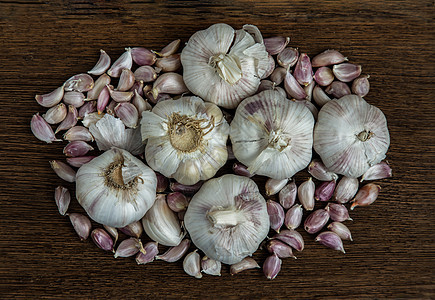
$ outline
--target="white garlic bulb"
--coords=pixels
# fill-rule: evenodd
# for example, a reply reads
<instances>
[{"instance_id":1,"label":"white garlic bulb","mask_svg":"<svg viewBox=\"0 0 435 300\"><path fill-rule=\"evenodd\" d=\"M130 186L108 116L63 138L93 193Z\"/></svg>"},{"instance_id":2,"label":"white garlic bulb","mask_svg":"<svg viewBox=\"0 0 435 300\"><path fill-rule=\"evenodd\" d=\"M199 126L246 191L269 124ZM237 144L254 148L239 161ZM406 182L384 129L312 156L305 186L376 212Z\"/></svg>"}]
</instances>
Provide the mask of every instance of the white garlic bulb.
<instances>
[{"instance_id":1,"label":"white garlic bulb","mask_svg":"<svg viewBox=\"0 0 435 300\"><path fill-rule=\"evenodd\" d=\"M314 132L314 149L320 156L323 162L329 171L353 178L361 176L369 167L378 163L384 159L390 143L390 139L385 116L380 109L367 103L364 99L356 95L347 95L339 99L335 99L325 104L319 112L318 119Z\"/></svg>"},{"instance_id":2,"label":"white garlic bulb","mask_svg":"<svg viewBox=\"0 0 435 300\"><path fill-rule=\"evenodd\" d=\"M170 100L157 103L151 112L147 111L143 112L141 124L142 140L148 140L145 153L146 159L151 168L169 178L173 178L182 184L191 185L201 180L206 180L214 176L218 169L224 165L228 155L226 143L228 137L229 127L220 109L213 103L205 103L198 97L183 97L177 100Z\"/></svg>"},{"instance_id":3,"label":"white garlic bulb","mask_svg":"<svg viewBox=\"0 0 435 300\"><path fill-rule=\"evenodd\" d=\"M279 180L292 177L296 173L306 167L311 162L312 151L314 118L311 113L305 106L287 99L278 91L267 90L243 100L238 107L231 125L230 134L234 155L239 161L247 166L250 173L267 176Z\"/></svg>"},{"instance_id":4,"label":"white garlic bulb","mask_svg":"<svg viewBox=\"0 0 435 300\"><path fill-rule=\"evenodd\" d=\"M181 54L181 62L183 66L183 78L188 89L206 101L212 102L220 106L227 108L234 108L245 98L254 94L257 90L260 83L260 79L267 70L269 62L268 54L263 43L257 43L249 32L243 29L237 31L227 24L214 24L207 29L199 31L192 35Z\"/></svg>"},{"instance_id":5,"label":"white garlic bulb","mask_svg":"<svg viewBox=\"0 0 435 300\"><path fill-rule=\"evenodd\" d=\"M112 147L116 147L124 149L134 155L138 155L144 152L145 145L142 141L139 127L135 129L126 128L123 122L119 119L109 114L105 114L104 117L95 123L90 125L89 130L95 139L99 150L107 150Z\"/></svg>"},{"instance_id":6,"label":"white garlic bulb","mask_svg":"<svg viewBox=\"0 0 435 300\"><path fill-rule=\"evenodd\" d=\"M92 219L101 224L114 227L123 227L141 219L154 202L156 193L157 179L154 171L127 151L122 149L112 148L81 167L76 174L76 196L78 201Z\"/></svg>"},{"instance_id":7,"label":"white garlic bulb","mask_svg":"<svg viewBox=\"0 0 435 300\"><path fill-rule=\"evenodd\" d=\"M184 218L185 226L194 244L209 257L227 264L233 264L254 253L269 231L269 218L267 213L266 202L259 192L258 188L254 181L246 177L228 174L221 177L212 179L204 183L200 190L193 196Z\"/></svg>"}]
</instances>

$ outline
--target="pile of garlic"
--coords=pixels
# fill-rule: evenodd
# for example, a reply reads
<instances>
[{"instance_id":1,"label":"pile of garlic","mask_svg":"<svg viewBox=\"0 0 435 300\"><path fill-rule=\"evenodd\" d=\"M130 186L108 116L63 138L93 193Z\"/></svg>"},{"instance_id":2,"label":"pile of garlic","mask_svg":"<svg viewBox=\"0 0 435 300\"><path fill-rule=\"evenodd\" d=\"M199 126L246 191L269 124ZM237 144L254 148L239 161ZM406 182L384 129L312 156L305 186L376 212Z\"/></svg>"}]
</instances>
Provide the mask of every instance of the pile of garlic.
<instances>
[{"instance_id":1,"label":"pile of garlic","mask_svg":"<svg viewBox=\"0 0 435 300\"><path fill-rule=\"evenodd\" d=\"M87 214L73 212L67 213L72 196L67 188L60 186L55 189L55 199L60 215L68 215L80 239L86 240L89 236L100 249L114 252L115 257L135 257L138 265L158 260L174 262L184 258L183 267L186 273L200 279L203 273L220 276L222 263L231 265L230 274L261 267L251 256L263 244L270 254L263 264L263 272L268 279L274 279L281 269L282 259L294 256L293 250L303 251L304 239L297 229L302 225L307 234L318 234L314 240L330 248L344 252L343 240L352 240L351 232L343 222L351 220L346 204L352 202L350 209L374 203L381 188L372 182L361 187L359 181L383 179L392 176L390 167L384 160L390 141L385 117L379 109L367 103L363 98L369 91L368 75L361 75L361 66L351 63L337 50L327 50L311 59L308 55L288 46L290 39L283 37L264 38L256 25L245 25L237 31L227 24L216 24L194 34L179 54L180 40L175 40L158 52L141 47L128 48L113 64L109 55L101 49L99 62L87 73L74 75L51 93L34 97L41 106L49 108L42 116L35 114L31 121L31 130L39 140L49 143L62 140L55 135L64 130L66 163L56 160L49 162L60 179L76 184L75 197ZM265 195L261 193L252 176L267 176ZM313 176L297 185L292 177L306 169ZM232 164L234 173L216 177L228 163ZM158 254L162 247L170 247L162 254Z\"/></svg>"}]
</instances>

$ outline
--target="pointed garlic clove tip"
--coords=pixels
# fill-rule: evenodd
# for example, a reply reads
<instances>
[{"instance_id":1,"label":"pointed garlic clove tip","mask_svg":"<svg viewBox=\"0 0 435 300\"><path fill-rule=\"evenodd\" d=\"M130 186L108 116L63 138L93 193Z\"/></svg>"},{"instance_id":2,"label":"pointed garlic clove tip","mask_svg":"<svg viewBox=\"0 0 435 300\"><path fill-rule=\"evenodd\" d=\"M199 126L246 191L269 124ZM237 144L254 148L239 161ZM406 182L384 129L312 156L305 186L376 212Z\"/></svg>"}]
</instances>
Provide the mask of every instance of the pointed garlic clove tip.
<instances>
[{"instance_id":1,"label":"pointed garlic clove tip","mask_svg":"<svg viewBox=\"0 0 435 300\"><path fill-rule=\"evenodd\" d=\"M253 176L248 170L248 168L244 165L238 162L237 162L233 164L232 168L235 174L238 175L242 176L249 177L249 178Z\"/></svg>"},{"instance_id":2,"label":"pointed garlic clove tip","mask_svg":"<svg viewBox=\"0 0 435 300\"><path fill-rule=\"evenodd\" d=\"M370 84L368 80L368 78L371 76L367 75L361 75L352 82L352 86L351 87L352 93L353 93L360 96L361 97L365 97L368 93L370 89Z\"/></svg>"},{"instance_id":3,"label":"pointed garlic clove tip","mask_svg":"<svg viewBox=\"0 0 435 300\"><path fill-rule=\"evenodd\" d=\"M132 57L132 53L131 55L132 50L131 48L127 48L125 52L117 59L109 69L107 72L108 75L112 77L120 77L121 73L123 69L131 69L133 62Z\"/></svg>"},{"instance_id":4,"label":"pointed garlic clove tip","mask_svg":"<svg viewBox=\"0 0 435 300\"><path fill-rule=\"evenodd\" d=\"M328 67L321 67L319 68L318 68L313 77L317 84L318 84L321 86L327 86L332 83L335 77L333 71Z\"/></svg>"},{"instance_id":5,"label":"pointed garlic clove tip","mask_svg":"<svg viewBox=\"0 0 435 300\"><path fill-rule=\"evenodd\" d=\"M167 201L168 205L173 211L178 213L179 212L186 210L188 206L188 201L187 197L183 194L179 192L172 192L174 193L169 193L167 196Z\"/></svg>"},{"instance_id":6,"label":"pointed garlic clove tip","mask_svg":"<svg viewBox=\"0 0 435 300\"><path fill-rule=\"evenodd\" d=\"M142 66L148 65L152 65L155 63L156 59L156 55L151 51L145 48L141 47L133 47L135 48L131 48L131 55L133 60L137 65Z\"/></svg>"},{"instance_id":7,"label":"pointed garlic clove tip","mask_svg":"<svg viewBox=\"0 0 435 300\"><path fill-rule=\"evenodd\" d=\"M392 177L392 170L388 163L384 161L372 166L362 175L361 182L365 180L377 180Z\"/></svg>"},{"instance_id":8,"label":"pointed garlic clove tip","mask_svg":"<svg viewBox=\"0 0 435 300\"><path fill-rule=\"evenodd\" d=\"M86 92L90 90L94 87L94 81L93 79L90 75L83 73L79 74L77 74L69 78L64 84L64 90L67 92L71 91L82 92Z\"/></svg>"},{"instance_id":9,"label":"pointed garlic clove tip","mask_svg":"<svg viewBox=\"0 0 435 300\"><path fill-rule=\"evenodd\" d=\"M312 94L315 103L320 107L321 107L327 103L328 102L332 100L320 86L315 86L313 90L313 96Z\"/></svg>"},{"instance_id":10,"label":"pointed garlic clove tip","mask_svg":"<svg viewBox=\"0 0 435 300\"><path fill-rule=\"evenodd\" d=\"M263 265L263 271L267 279L273 280L277 276L281 269L282 261L276 254L269 256L265 261Z\"/></svg>"},{"instance_id":11,"label":"pointed garlic clove tip","mask_svg":"<svg viewBox=\"0 0 435 300\"><path fill-rule=\"evenodd\" d=\"M143 81L145 83L152 82L156 80L158 76L156 71L153 67L149 66L142 66L138 68L137 68L134 73L135 80L139 81Z\"/></svg>"},{"instance_id":12,"label":"pointed garlic clove tip","mask_svg":"<svg viewBox=\"0 0 435 300\"><path fill-rule=\"evenodd\" d=\"M196 252L198 251L196 250L187 255L184 260L183 263L183 268L185 272L189 275L199 279L202 278L201 269L200 259L200 255Z\"/></svg>"},{"instance_id":13,"label":"pointed garlic clove tip","mask_svg":"<svg viewBox=\"0 0 435 300\"><path fill-rule=\"evenodd\" d=\"M360 76L362 70L361 65L357 65L350 63L342 63L333 66L333 73L337 79L341 81L342 82L350 82Z\"/></svg>"},{"instance_id":14,"label":"pointed garlic clove tip","mask_svg":"<svg viewBox=\"0 0 435 300\"><path fill-rule=\"evenodd\" d=\"M50 161L50 164L55 173L62 179L68 182L75 182L76 178L76 173L71 167L66 164L62 162L57 160L52 160L54 161Z\"/></svg>"},{"instance_id":15,"label":"pointed garlic clove tip","mask_svg":"<svg viewBox=\"0 0 435 300\"><path fill-rule=\"evenodd\" d=\"M351 91L349 87L346 83L339 81L333 81L330 85L326 87L325 91L328 95L329 94L338 99L346 95L350 95L351 93Z\"/></svg>"},{"instance_id":16,"label":"pointed garlic clove tip","mask_svg":"<svg viewBox=\"0 0 435 300\"><path fill-rule=\"evenodd\" d=\"M135 106L132 104L128 102L121 102L116 106L114 110L116 114L127 127L132 128L136 128L139 120L139 115L137 110Z\"/></svg>"},{"instance_id":17,"label":"pointed garlic clove tip","mask_svg":"<svg viewBox=\"0 0 435 300\"><path fill-rule=\"evenodd\" d=\"M367 184L361 188L359 190L352 201L351 210L352 210L357 206L367 206L373 203L377 198L381 189L381 187L380 186L373 183L369 183L371 184Z\"/></svg>"},{"instance_id":18,"label":"pointed garlic clove tip","mask_svg":"<svg viewBox=\"0 0 435 300\"><path fill-rule=\"evenodd\" d=\"M87 239L90 233L92 225L88 217L78 213L69 213L68 215L73 226L76 232L82 241Z\"/></svg>"},{"instance_id":19,"label":"pointed garlic clove tip","mask_svg":"<svg viewBox=\"0 0 435 300\"><path fill-rule=\"evenodd\" d=\"M32 119L31 120L31 130L35 137L40 140L47 143L50 143L54 141L60 141L62 140L56 138L54 133L50 125L37 113L37 114L33 115Z\"/></svg>"},{"instance_id":20,"label":"pointed garlic clove tip","mask_svg":"<svg viewBox=\"0 0 435 300\"><path fill-rule=\"evenodd\" d=\"M69 191L66 187L58 186L55 190L55 201L58 208L58 210L61 215L65 215L69 207L71 196Z\"/></svg>"},{"instance_id":21,"label":"pointed garlic clove tip","mask_svg":"<svg viewBox=\"0 0 435 300\"><path fill-rule=\"evenodd\" d=\"M331 222L333 223L329 224L327 228L332 231L336 233L342 240L348 240L353 241L350 230L349 229L347 226L339 222Z\"/></svg>"},{"instance_id":22,"label":"pointed garlic clove tip","mask_svg":"<svg viewBox=\"0 0 435 300\"><path fill-rule=\"evenodd\" d=\"M282 51L283 51L290 41L290 37L276 36L278 37L264 38L263 40L266 50L270 55L274 55L278 54Z\"/></svg>"},{"instance_id":23,"label":"pointed garlic clove tip","mask_svg":"<svg viewBox=\"0 0 435 300\"><path fill-rule=\"evenodd\" d=\"M114 258L121 257L128 257L132 256L136 254L140 251L141 253L146 254L146 253L140 240L132 237L122 241L119 245L114 254Z\"/></svg>"},{"instance_id":24,"label":"pointed garlic clove tip","mask_svg":"<svg viewBox=\"0 0 435 300\"><path fill-rule=\"evenodd\" d=\"M309 56L305 53L301 53L296 64L293 74L295 78L301 85L306 86L310 84L313 80L313 74L311 62Z\"/></svg>"},{"instance_id":25,"label":"pointed garlic clove tip","mask_svg":"<svg viewBox=\"0 0 435 300\"><path fill-rule=\"evenodd\" d=\"M136 108L138 112L139 116L141 116L143 111L150 111L152 110L152 106L136 91L138 90L134 90L135 95L133 98L132 103Z\"/></svg>"},{"instance_id":26,"label":"pointed garlic clove tip","mask_svg":"<svg viewBox=\"0 0 435 300\"><path fill-rule=\"evenodd\" d=\"M288 184L283 188L279 191L279 202L283 207L284 209L288 209L294 205L297 194L297 187L295 181L293 180L292 182Z\"/></svg>"},{"instance_id":27,"label":"pointed garlic clove tip","mask_svg":"<svg viewBox=\"0 0 435 300\"><path fill-rule=\"evenodd\" d=\"M267 210L269 217L270 223L270 227L274 230L279 233L279 231L282 226L284 222L285 216L284 210L280 204L279 203L272 200L268 200L266 204L267 206Z\"/></svg>"},{"instance_id":28,"label":"pointed garlic clove tip","mask_svg":"<svg viewBox=\"0 0 435 300\"><path fill-rule=\"evenodd\" d=\"M346 253L345 252L341 238L334 232L330 231L326 231L321 233L315 238L315 241L321 243L321 244L334 250L340 251L344 253Z\"/></svg>"},{"instance_id":29,"label":"pointed garlic clove tip","mask_svg":"<svg viewBox=\"0 0 435 300\"><path fill-rule=\"evenodd\" d=\"M233 275L237 274L245 270L253 269L256 268L260 268L260 267L256 261L252 258L251 257L247 257L245 258L239 262L231 265L230 268L230 274Z\"/></svg>"},{"instance_id":30,"label":"pointed garlic clove tip","mask_svg":"<svg viewBox=\"0 0 435 300\"><path fill-rule=\"evenodd\" d=\"M81 107L80 108L78 112L78 118L83 119L85 116L86 115L97 111L97 101L88 101Z\"/></svg>"},{"instance_id":31,"label":"pointed garlic clove tip","mask_svg":"<svg viewBox=\"0 0 435 300\"><path fill-rule=\"evenodd\" d=\"M177 261L183 257L187 252L190 246L191 242L189 239L183 239L179 244L179 245L169 248L164 254L156 256L156 259L162 260L168 262L173 262Z\"/></svg>"},{"instance_id":32,"label":"pointed garlic clove tip","mask_svg":"<svg viewBox=\"0 0 435 300\"><path fill-rule=\"evenodd\" d=\"M171 42L167 45L159 52L157 53L162 57L166 57L172 55L177 52L181 43L181 39L177 39Z\"/></svg>"},{"instance_id":33,"label":"pointed garlic clove tip","mask_svg":"<svg viewBox=\"0 0 435 300\"><path fill-rule=\"evenodd\" d=\"M99 248L106 251L113 251L113 248L114 244L112 239L108 233L103 229L101 228L96 228L98 229L94 229L91 233L91 238L93 241L97 246Z\"/></svg>"},{"instance_id":34,"label":"pointed garlic clove tip","mask_svg":"<svg viewBox=\"0 0 435 300\"><path fill-rule=\"evenodd\" d=\"M303 215L303 210L302 205L296 204L287 211L285 217L284 225L289 229L296 229L301 223Z\"/></svg>"},{"instance_id":35,"label":"pointed garlic clove tip","mask_svg":"<svg viewBox=\"0 0 435 300\"><path fill-rule=\"evenodd\" d=\"M305 91L290 72L288 70L285 78L284 81L284 87L289 96L294 98L298 100L302 100L306 99L307 95Z\"/></svg>"},{"instance_id":36,"label":"pointed garlic clove tip","mask_svg":"<svg viewBox=\"0 0 435 300\"><path fill-rule=\"evenodd\" d=\"M336 181L334 180L330 181L323 182L318 186L316 187L315 194L315 199L319 201L329 201L333 195L336 185Z\"/></svg>"},{"instance_id":37,"label":"pointed garlic clove tip","mask_svg":"<svg viewBox=\"0 0 435 300\"><path fill-rule=\"evenodd\" d=\"M283 187L287 184L288 180L288 178L283 179L281 180L269 178L266 182L265 189L266 191L266 195L269 196L274 195L281 191Z\"/></svg>"},{"instance_id":38,"label":"pointed garlic clove tip","mask_svg":"<svg viewBox=\"0 0 435 300\"><path fill-rule=\"evenodd\" d=\"M342 222L348 220L352 220L349 215L349 213L346 207L342 204L332 203L328 203L328 204L325 209L328 213L330 217L333 221L340 222Z\"/></svg>"},{"instance_id":39,"label":"pointed garlic clove tip","mask_svg":"<svg viewBox=\"0 0 435 300\"><path fill-rule=\"evenodd\" d=\"M272 239L267 242L267 249L271 254L275 254L280 258L290 258L288 257L296 258L293 254L292 249L290 246L281 241Z\"/></svg>"},{"instance_id":40,"label":"pointed garlic clove tip","mask_svg":"<svg viewBox=\"0 0 435 300\"><path fill-rule=\"evenodd\" d=\"M88 74L97 75L97 76L102 74L106 72L109 69L111 62L110 56L103 50L101 48L100 52L100 56L99 59L95 65L91 70L87 72Z\"/></svg>"},{"instance_id":41,"label":"pointed garlic clove tip","mask_svg":"<svg viewBox=\"0 0 435 300\"><path fill-rule=\"evenodd\" d=\"M67 108L64 103L60 103L55 106L52 107L42 116L47 123L52 124L57 124L63 121L65 118L67 114Z\"/></svg>"},{"instance_id":42,"label":"pointed garlic clove tip","mask_svg":"<svg viewBox=\"0 0 435 300\"><path fill-rule=\"evenodd\" d=\"M141 252L137 254L135 259L137 264L146 264L150 262L155 261L154 260L158 253L158 243L154 242L149 242L143 246L145 253Z\"/></svg>"},{"instance_id":43,"label":"pointed garlic clove tip","mask_svg":"<svg viewBox=\"0 0 435 300\"><path fill-rule=\"evenodd\" d=\"M52 107L58 104L62 99L64 95L64 85L62 85L51 92L47 94L41 95L36 95L35 98L38 103L39 104L44 107Z\"/></svg>"},{"instance_id":44,"label":"pointed garlic clove tip","mask_svg":"<svg viewBox=\"0 0 435 300\"><path fill-rule=\"evenodd\" d=\"M130 69L122 69L116 90L123 92L128 91L130 90L135 82L135 77L133 73Z\"/></svg>"},{"instance_id":45,"label":"pointed garlic clove tip","mask_svg":"<svg viewBox=\"0 0 435 300\"><path fill-rule=\"evenodd\" d=\"M77 124L78 118L78 112L76 108L72 105L68 105L68 112L66 117L65 118L59 125L56 129L55 133L56 133L63 130L67 130L73 127Z\"/></svg>"},{"instance_id":46,"label":"pointed garlic clove tip","mask_svg":"<svg viewBox=\"0 0 435 300\"><path fill-rule=\"evenodd\" d=\"M319 232L327 223L329 219L329 213L324 209L318 209L309 215L305 220L304 224L304 228L308 233L313 234Z\"/></svg>"},{"instance_id":47,"label":"pointed garlic clove tip","mask_svg":"<svg viewBox=\"0 0 435 300\"><path fill-rule=\"evenodd\" d=\"M129 236L137 238L140 238L143 232L143 228L141 223L140 221L136 221L122 228L119 228L120 231Z\"/></svg>"},{"instance_id":48,"label":"pointed garlic clove tip","mask_svg":"<svg viewBox=\"0 0 435 300\"><path fill-rule=\"evenodd\" d=\"M332 65L341 63L347 60L341 53L335 50L325 50L325 51L315 56L312 60L312 66L315 67L319 67Z\"/></svg>"},{"instance_id":49,"label":"pointed garlic clove tip","mask_svg":"<svg viewBox=\"0 0 435 300\"><path fill-rule=\"evenodd\" d=\"M296 48L289 47L284 49L279 53L277 57L277 61L278 65L279 65L286 70L290 70L288 69L292 67L298 62L299 56L299 52L297 48Z\"/></svg>"},{"instance_id":50,"label":"pointed garlic clove tip","mask_svg":"<svg viewBox=\"0 0 435 300\"><path fill-rule=\"evenodd\" d=\"M314 197L315 191L315 185L311 177L309 179L304 182L299 186L297 191L298 195L298 198L300 202L306 210L313 210L315 203Z\"/></svg>"},{"instance_id":51,"label":"pointed garlic clove tip","mask_svg":"<svg viewBox=\"0 0 435 300\"><path fill-rule=\"evenodd\" d=\"M273 235L273 239L277 239L287 244L293 248L298 251L302 251L304 248L304 242L303 238L300 233L295 230L291 229L287 229L289 230L283 230L278 234L274 236Z\"/></svg>"},{"instance_id":52,"label":"pointed garlic clove tip","mask_svg":"<svg viewBox=\"0 0 435 300\"><path fill-rule=\"evenodd\" d=\"M84 141L71 141L64 147L63 152L66 156L71 157L78 157L86 155L89 151L93 150L95 149Z\"/></svg>"},{"instance_id":53,"label":"pointed garlic clove tip","mask_svg":"<svg viewBox=\"0 0 435 300\"><path fill-rule=\"evenodd\" d=\"M201 263L202 273L203 271L206 275L207 274L215 276L221 276L221 262L210 258L206 256L202 258Z\"/></svg>"}]
</instances>

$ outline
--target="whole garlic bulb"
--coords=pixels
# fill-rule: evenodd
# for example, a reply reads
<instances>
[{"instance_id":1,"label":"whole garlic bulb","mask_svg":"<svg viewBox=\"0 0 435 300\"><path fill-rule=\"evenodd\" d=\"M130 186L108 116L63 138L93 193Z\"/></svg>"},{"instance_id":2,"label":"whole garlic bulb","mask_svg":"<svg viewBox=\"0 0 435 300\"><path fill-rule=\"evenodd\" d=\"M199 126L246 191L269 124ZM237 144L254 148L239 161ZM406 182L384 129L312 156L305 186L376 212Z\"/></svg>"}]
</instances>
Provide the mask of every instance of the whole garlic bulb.
<instances>
[{"instance_id":1,"label":"whole garlic bulb","mask_svg":"<svg viewBox=\"0 0 435 300\"><path fill-rule=\"evenodd\" d=\"M123 227L141 219L153 204L155 200L156 193L157 179L154 171L124 149L112 148L82 166L78 171L76 177L76 196L78 201L92 219L101 224L114 227Z\"/></svg>"},{"instance_id":2,"label":"whole garlic bulb","mask_svg":"<svg viewBox=\"0 0 435 300\"><path fill-rule=\"evenodd\" d=\"M246 177L228 174L221 177L212 179L204 183L202 187L192 198L184 218L185 226L194 244L204 252L206 256L227 264L234 264L256 251L259 245L266 236L269 230L269 218L267 213L266 202L259 192L258 188L254 181Z\"/></svg>"},{"instance_id":3,"label":"whole garlic bulb","mask_svg":"<svg viewBox=\"0 0 435 300\"><path fill-rule=\"evenodd\" d=\"M250 33L242 29L237 31L227 24L214 24L207 29L199 31L192 35L181 54L181 62L183 66L183 78L188 89L206 101L212 102L220 106L227 108L234 108L245 98L254 94L257 90L260 83L260 79L267 70L269 62L268 54L263 43L257 43Z\"/></svg>"},{"instance_id":4,"label":"whole garlic bulb","mask_svg":"<svg viewBox=\"0 0 435 300\"><path fill-rule=\"evenodd\" d=\"M145 111L142 115L141 127L142 139L147 141L145 155L147 161L151 168L169 178L173 178L182 184L191 185L201 180L206 180L214 176L218 169L224 165L228 155L226 143L228 137L229 127L220 109L214 104L205 102L198 97L183 97L177 100L170 100L157 103L151 112Z\"/></svg>"},{"instance_id":5,"label":"whole garlic bulb","mask_svg":"<svg viewBox=\"0 0 435 300\"><path fill-rule=\"evenodd\" d=\"M292 177L296 173L306 167L311 162L312 152L314 118L311 113L305 106L287 99L276 90L267 90L243 100L238 107L231 125L230 134L234 155L239 161L247 166L250 173L267 176L279 180Z\"/></svg>"},{"instance_id":6,"label":"whole garlic bulb","mask_svg":"<svg viewBox=\"0 0 435 300\"><path fill-rule=\"evenodd\" d=\"M335 99L325 104L320 111L318 117L318 121L314 130L314 149L320 156L324 164L330 171L341 174L348 177L356 178L362 175L369 167L378 163L384 159L390 143L390 139L385 116L380 109L367 103L364 99L356 95L347 95L339 99Z\"/></svg>"}]
</instances>

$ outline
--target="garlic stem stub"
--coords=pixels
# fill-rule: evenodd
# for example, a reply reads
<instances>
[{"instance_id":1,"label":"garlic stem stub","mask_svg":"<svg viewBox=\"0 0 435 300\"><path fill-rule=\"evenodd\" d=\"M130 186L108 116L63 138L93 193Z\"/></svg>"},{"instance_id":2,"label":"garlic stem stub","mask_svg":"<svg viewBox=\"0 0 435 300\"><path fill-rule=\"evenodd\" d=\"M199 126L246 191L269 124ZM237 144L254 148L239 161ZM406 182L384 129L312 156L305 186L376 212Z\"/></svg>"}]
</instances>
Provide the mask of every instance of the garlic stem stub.
<instances>
[{"instance_id":1,"label":"garlic stem stub","mask_svg":"<svg viewBox=\"0 0 435 300\"><path fill-rule=\"evenodd\" d=\"M305 168L311 162L312 151L314 119L310 111L304 106L289 100L282 96L278 91L266 90L242 101L236 111L235 116L231 124L230 137L234 154L239 161L247 166L250 173L267 176L274 179L281 179L290 178L299 171Z\"/></svg>"},{"instance_id":2,"label":"garlic stem stub","mask_svg":"<svg viewBox=\"0 0 435 300\"><path fill-rule=\"evenodd\" d=\"M76 195L78 201L92 219L101 224L119 228L124 227L132 223L141 219L153 204L155 199L157 180L154 171L127 151L114 147L85 164L78 171L76 177Z\"/></svg>"},{"instance_id":3,"label":"garlic stem stub","mask_svg":"<svg viewBox=\"0 0 435 300\"><path fill-rule=\"evenodd\" d=\"M319 113L318 120L314 130L314 149L320 156L323 162L328 170L348 177L355 178L359 177L370 167L378 163L384 159L390 143L390 139L385 116L380 109L367 103L364 99L356 95L348 95L339 99L335 99L330 101L323 106Z\"/></svg>"},{"instance_id":4,"label":"garlic stem stub","mask_svg":"<svg viewBox=\"0 0 435 300\"><path fill-rule=\"evenodd\" d=\"M247 177L228 174L221 177L212 179L204 183L200 190L193 196L184 218L185 226L193 242L206 256L226 264L235 264L256 251L259 245L265 238L269 230L269 219L265 200L261 195L255 182Z\"/></svg>"},{"instance_id":5,"label":"garlic stem stub","mask_svg":"<svg viewBox=\"0 0 435 300\"><path fill-rule=\"evenodd\" d=\"M147 141L145 156L147 161L151 168L169 178L173 178L183 185L192 185L202 180L206 180L214 176L218 170L225 164L228 155L226 144L229 130L229 126L224 118L220 109L214 104L205 102L198 97L182 97L177 100L163 101L156 104L151 112L147 111L142 113L141 130L143 141Z\"/></svg>"},{"instance_id":6,"label":"garlic stem stub","mask_svg":"<svg viewBox=\"0 0 435 300\"><path fill-rule=\"evenodd\" d=\"M189 90L205 100L226 108L234 108L245 98L252 95L257 91L260 81L269 66L268 54L263 43L257 43L250 33L243 29L235 31L229 24L213 24L207 29L197 32L191 36L181 55L181 62L183 66L183 79Z\"/></svg>"}]
</instances>

